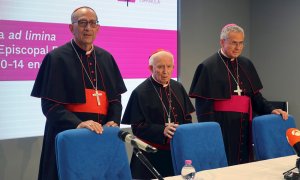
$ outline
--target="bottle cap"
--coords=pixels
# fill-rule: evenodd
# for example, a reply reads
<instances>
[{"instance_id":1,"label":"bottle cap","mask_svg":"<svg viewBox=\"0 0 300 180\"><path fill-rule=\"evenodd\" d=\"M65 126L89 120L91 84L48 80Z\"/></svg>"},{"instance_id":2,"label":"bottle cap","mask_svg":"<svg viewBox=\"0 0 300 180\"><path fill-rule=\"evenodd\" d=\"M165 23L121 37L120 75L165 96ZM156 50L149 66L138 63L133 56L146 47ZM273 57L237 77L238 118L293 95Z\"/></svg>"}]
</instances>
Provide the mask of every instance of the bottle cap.
<instances>
[{"instance_id":1,"label":"bottle cap","mask_svg":"<svg viewBox=\"0 0 300 180\"><path fill-rule=\"evenodd\" d=\"M192 160L185 160L185 164L191 165L192 164Z\"/></svg>"}]
</instances>

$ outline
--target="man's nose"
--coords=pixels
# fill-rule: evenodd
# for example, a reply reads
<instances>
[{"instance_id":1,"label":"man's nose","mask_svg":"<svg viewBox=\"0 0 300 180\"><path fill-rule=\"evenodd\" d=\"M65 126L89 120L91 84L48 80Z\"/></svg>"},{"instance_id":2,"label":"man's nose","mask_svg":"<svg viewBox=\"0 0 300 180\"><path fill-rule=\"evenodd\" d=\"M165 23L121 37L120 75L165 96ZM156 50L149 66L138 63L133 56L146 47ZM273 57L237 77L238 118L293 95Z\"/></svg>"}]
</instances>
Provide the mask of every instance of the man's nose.
<instances>
[{"instance_id":1,"label":"man's nose","mask_svg":"<svg viewBox=\"0 0 300 180\"><path fill-rule=\"evenodd\" d=\"M167 73L167 67L163 67L163 72L166 73Z\"/></svg>"}]
</instances>

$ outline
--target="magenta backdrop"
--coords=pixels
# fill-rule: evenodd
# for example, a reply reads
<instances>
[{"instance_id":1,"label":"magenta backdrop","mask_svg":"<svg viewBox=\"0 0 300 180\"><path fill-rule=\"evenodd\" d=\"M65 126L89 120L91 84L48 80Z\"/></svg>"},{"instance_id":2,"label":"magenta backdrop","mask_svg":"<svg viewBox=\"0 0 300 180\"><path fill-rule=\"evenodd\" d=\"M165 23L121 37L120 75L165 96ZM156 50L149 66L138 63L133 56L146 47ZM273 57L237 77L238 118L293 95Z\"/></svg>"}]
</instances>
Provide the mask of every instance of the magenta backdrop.
<instances>
[{"instance_id":1,"label":"magenta backdrop","mask_svg":"<svg viewBox=\"0 0 300 180\"><path fill-rule=\"evenodd\" d=\"M1 27L0 32L0 81L34 80L39 69L33 65L39 65L46 53L52 50L52 49L69 41L72 37L67 24L18 21L0 20ZM157 49L166 49L174 54L175 64L175 68L172 77L177 77L177 31L173 30L161 30L151 29L133 28L115 27L101 26L100 31L94 44L101 47L112 53L121 71L123 78L129 79L136 78L143 78L147 77L151 74L148 70L148 56ZM39 34L41 38L40 40L34 40L32 36ZM45 39L46 35L49 35L50 39Z\"/></svg>"}]
</instances>

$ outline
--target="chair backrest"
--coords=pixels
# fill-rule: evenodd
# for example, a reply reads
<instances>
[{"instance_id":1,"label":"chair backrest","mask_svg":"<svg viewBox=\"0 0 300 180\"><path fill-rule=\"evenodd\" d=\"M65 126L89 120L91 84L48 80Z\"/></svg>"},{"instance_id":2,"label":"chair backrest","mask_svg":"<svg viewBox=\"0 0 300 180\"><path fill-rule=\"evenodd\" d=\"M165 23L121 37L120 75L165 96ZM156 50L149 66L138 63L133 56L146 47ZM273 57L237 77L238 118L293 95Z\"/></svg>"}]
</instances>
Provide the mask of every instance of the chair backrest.
<instances>
[{"instance_id":1,"label":"chair backrest","mask_svg":"<svg viewBox=\"0 0 300 180\"><path fill-rule=\"evenodd\" d=\"M59 180L72 180L77 179L88 180L99 179L128 180L132 179L127 156L125 145L118 137L119 128L113 127L105 127L103 133L99 135L87 129L75 129L63 131L57 135L55 144L57 164Z\"/></svg>"},{"instance_id":2,"label":"chair backrest","mask_svg":"<svg viewBox=\"0 0 300 180\"><path fill-rule=\"evenodd\" d=\"M173 137L171 141L171 152L173 164L174 172L177 176L181 173L181 169L183 166L186 160L192 160L192 164L195 168L197 172L198 171L217 168L224 167L228 165L222 136L221 129L218 123L214 122L203 122L199 123L194 123L181 125L177 128Z\"/></svg>"},{"instance_id":3,"label":"chair backrest","mask_svg":"<svg viewBox=\"0 0 300 180\"><path fill-rule=\"evenodd\" d=\"M290 115L289 116L288 120L283 120L281 116L273 114L267 114L269 115L264 115L253 118L252 125L253 140L254 148L254 154L256 160L262 160L279 157L295 154L294 150L289 144L286 138L286 130L289 128L296 128L294 117Z\"/></svg>"}]
</instances>

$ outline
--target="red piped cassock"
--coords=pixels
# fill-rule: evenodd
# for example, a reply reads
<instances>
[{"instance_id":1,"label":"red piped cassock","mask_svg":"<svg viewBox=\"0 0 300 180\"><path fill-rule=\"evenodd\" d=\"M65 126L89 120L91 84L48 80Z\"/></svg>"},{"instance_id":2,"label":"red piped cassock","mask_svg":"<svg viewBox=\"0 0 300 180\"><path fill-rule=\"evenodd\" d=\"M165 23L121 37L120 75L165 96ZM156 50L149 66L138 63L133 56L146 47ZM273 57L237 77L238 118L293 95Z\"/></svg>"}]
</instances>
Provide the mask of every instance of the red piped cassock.
<instances>
[{"instance_id":1,"label":"red piped cassock","mask_svg":"<svg viewBox=\"0 0 300 180\"><path fill-rule=\"evenodd\" d=\"M270 103L259 92L263 87L255 68L250 60L242 56L232 61L221 54L223 61L217 52L206 60L197 67L190 89L189 96L196 99L195 102L198 122L213 121L218 122L221 126L228 164L232 165L249 162L253 159L252 148L251 129L252 111L258 114L268 114L274 109ZM239 85L243 92L241 97L233 91L237 89L237 85L232 76L237 80L237 71L239 75ZM232 73L232 75L230 73L226 67L225 63Z\"/></svg>"},{"instance_id":2,"label":"red piped cassock","mask_svg":"<svg viewBox=\"0 0 300 180\"><path fill-rule=\"evenodd\" d=\"M44 138L39 171L39 180L54 180L58 179L55 152L55 138L58 133L68 129L75 129L82 121L89 120L93 120L103 124L109 121L114 121L119 124L122 109L121 96L126 90L121 74L113 57L110 53L100 48L95 46L91 54L87 55L85 51L78 47L73 40L73 44L79 56L82 60L83 64L89 75L87 76L81 63L70 42L54 50L46 55L43 61L35 82L31 95L35 97L41 98L43 112L47 119L45 127ZM98 106L97 100L94 95L95 91L90 81L96 86L96 78L98 92L102 94L99 98L101 106Z\"/></svg>"},{"instance_id":3,"label":"red piped cassock","mask_svg":"<svg viewBox=\"0 0 300 180\"><path fill-rule=\"evenodd\" d=\"M145 156L160 174L164 177L174 175L171 155L170 146L170 139L164 136L164 131L165 125L168 121L167 114L162 104L162 101L167 109L171 97L171 112L170 114L171 122L178 124L192 123L192 118L191 113L194 112L194 108L182 84L174 80L170 79L170 86L165 87L157 82L151 77L149 77L133 90L122 119L122 124L131 124L133 134L147 143L150 144L159 150L155 153L143 153ZM143 163L133 154L130 165L133 179L151 179L155 178Z\"/></svg>"}]
</instances>

